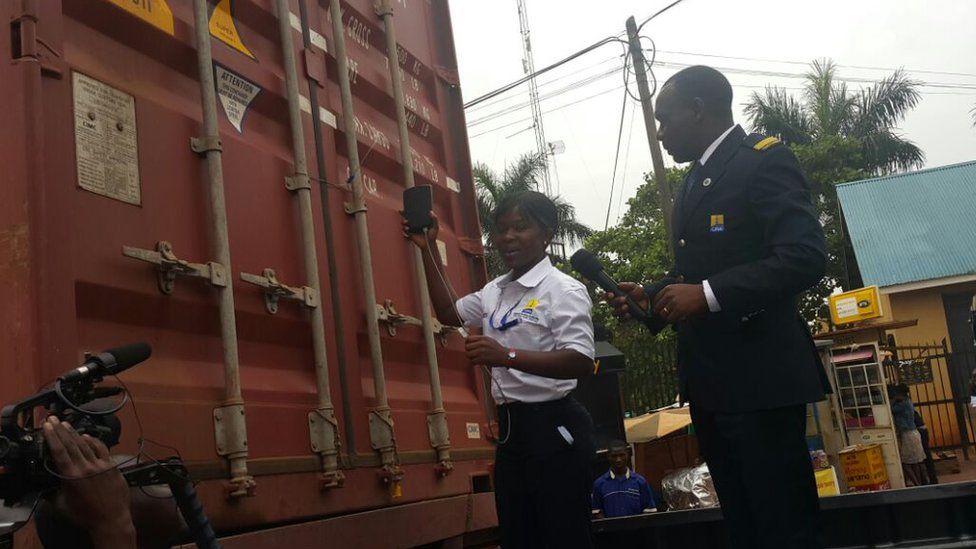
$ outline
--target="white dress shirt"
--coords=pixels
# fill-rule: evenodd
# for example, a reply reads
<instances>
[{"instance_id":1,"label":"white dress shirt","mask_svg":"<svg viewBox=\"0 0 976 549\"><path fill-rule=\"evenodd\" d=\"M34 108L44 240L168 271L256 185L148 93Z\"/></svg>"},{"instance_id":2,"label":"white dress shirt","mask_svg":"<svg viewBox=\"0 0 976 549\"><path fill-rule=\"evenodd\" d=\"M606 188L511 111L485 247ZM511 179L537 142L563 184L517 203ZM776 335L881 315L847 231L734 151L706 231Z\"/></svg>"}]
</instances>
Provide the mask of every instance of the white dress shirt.
<instances>
[{"instance_id":1,"label":"white dress shirt","mask_svg":"<svg viewBox=\"0 0 976 549\"><path fill-rule=\"evenodd\" d=\"M703 167L714 152L719 146L738 125L733 125L724 132L706 149L698 162ZM710 312L721 312L721 307L707 280L702 281L703 289Z\"/></svg>"},{"instance_id":2,"label":"white dress shirt","mask_svg":"<svg viewBox=\"0 0 976 549\"><path fill-rule=\"evenodd\" d=\"M511 272L493 280L479 291L460 298L456 304L458 314L467 327L481 328L484 334L499 342L504 347L518 351L549 351L571 349L592 359L594 355L594 340L591 314L592 302L583 284L555 268L547 256L518 279L513 281ZM577 380L561 380L534 375L515 369L497 367L492 369L491 393L496 403L517 401L526 402L539 402L555 400L567 396L577 385ZM503 330L497 329L507 322L518 321L512 327Z\"/></svg>"}]
</instances>

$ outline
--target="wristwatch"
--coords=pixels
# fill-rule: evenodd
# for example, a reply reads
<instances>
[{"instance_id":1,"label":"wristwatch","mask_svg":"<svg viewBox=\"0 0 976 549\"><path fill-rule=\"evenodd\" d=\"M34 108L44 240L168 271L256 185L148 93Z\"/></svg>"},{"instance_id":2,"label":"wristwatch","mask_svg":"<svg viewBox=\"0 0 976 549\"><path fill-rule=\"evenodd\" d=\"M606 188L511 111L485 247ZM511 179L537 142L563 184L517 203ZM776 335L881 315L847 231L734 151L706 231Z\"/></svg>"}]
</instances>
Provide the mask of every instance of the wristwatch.
<instances>
[{"instance_id":1,"label":"wristwatch","mask_svg":"<svg viewBox=\"0 0 976 549\"><path fill-rule=\"evenodd\" d=\"M517 350L509 348L507 355L507 362L509 365L513 363L516 359L517 355L516 356L516 351Z\"/></svg>"}]
</instances>

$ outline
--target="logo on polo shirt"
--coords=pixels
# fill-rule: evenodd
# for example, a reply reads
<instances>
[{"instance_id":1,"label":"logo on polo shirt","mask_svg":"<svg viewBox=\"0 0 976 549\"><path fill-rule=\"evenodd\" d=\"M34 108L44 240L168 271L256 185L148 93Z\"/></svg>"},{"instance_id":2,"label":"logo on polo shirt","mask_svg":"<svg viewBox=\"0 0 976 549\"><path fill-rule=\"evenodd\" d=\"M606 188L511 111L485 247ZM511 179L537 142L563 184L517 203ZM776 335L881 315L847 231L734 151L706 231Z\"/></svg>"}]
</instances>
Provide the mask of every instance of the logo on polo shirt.
<instances>
[{"instance_id":1,"label":"logo on polo shirt","mask_svg":"<svg viewBox=\"0 0 976 549\"><path fill-rule=\"evenodd\" d=\"M521 320L533 323L540 323L540 318L538 313L536 310L540 303L538 298L530 298L524 305L519 314Z\"/></svg>"}]
</instances>

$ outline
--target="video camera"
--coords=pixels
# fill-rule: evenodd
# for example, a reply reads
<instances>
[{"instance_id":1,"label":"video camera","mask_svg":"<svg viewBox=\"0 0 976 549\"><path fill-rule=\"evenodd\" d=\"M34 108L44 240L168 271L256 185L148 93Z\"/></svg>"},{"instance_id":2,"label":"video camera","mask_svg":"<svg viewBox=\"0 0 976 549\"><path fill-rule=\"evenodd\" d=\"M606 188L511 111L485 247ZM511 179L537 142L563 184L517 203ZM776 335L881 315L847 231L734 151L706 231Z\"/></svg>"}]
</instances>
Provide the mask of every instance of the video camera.
<instances>
[{"instance_id":1,"label":"video camera","mask_svg":"<svg viewBox=\"0 0 976 549\"><path fill-rule=\"evenodd\" d=\"M87 356L83 365L60 376L51 386L19 402L3 407L0 416L0 496L8 505L19 501L29 494L57 487L60 481L50 468L42 430L38 427L34 415L36 408L44 408L48 414L70 423L77 432L97 438L110 448L118 443L122 424L115 415L128 401L128 395L121 387L97 387L104 377L114 375L149 358L152 349L146 343L136 343L115 348L96 355ZM124 395L120 402L112 397Z\"/></svg>"},{"instance_id":2,"label":"video camera","mask_svg":"<svg viewBox=\"0 0 976 549\"><path fill-rule=\"evenodd\" d=\"M119 442L121 424L115 414L129 402L129 393L121 387L97 387L106 376L113 376L150 358L151 348L143 342L114 348L96 355L88 355L81 366L62 375L49 387L17 403L3 407L0 411L0 497L6 505L13 505L31 495L57 488L62 478L51 467L42 429L36 426L35 409L44 408L48 414L70 423L76 432L97 438L110 448ZM118 468L130 487L167 484L187 525L189 536L199 548L219 549L219 543L201 504L185 466L178 457L138 462ZM112 398L123 394L121 400Z\"/></svg>"}]
</instances>

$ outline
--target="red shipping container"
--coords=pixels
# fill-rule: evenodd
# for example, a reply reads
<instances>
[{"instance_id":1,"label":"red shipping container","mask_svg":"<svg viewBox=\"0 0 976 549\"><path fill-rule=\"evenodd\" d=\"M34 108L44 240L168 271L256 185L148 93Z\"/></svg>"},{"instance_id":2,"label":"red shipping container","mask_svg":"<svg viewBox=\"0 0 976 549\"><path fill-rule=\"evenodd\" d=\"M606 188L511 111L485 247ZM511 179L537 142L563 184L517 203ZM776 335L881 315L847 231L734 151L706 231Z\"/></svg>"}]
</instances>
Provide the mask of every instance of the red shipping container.
<instances>
[{"instance_id":1,"label":"red shipping container","mask_svg":"<svg viewBox=\"0 0 976 549\"><path fill-rule=\"evenodd\" d=\"M191 147L191 139L204 137L193 7L191 0L11 0L0 3L0 43L12 46L0 72L0 100L6 115L0 133L4 168L0 177L0 277L3 287L0 403L21 399L81 361L83 353L137 340L152 344L153 358L121 375L137 405L145 437L179 450L194 475L205 508L218 531L245 531L413 503L363 523L330 523L329 536L356 534L361 545L411 545L494 525L488 478L493 449L486 437L486 397L482 377L466 362L460 337L447 332L437 340L437 353L454 470L444 476L429 436L430 386L422 329L411 324L379 324L383 362L402 482L381 483L380 455L372 449L368 410L377 405L365 311L390 303L398 313L421 318L410 247L399 231L403 174L383 25L370 0L340 3L362 169L377 303L365 303L354 218L345 208L352 201L334 40L328 1L290 1L306 155L309 161L315 242L331 395L338 422L343 487L323 488L320 463L310 444L309 414L318 403L309 307L282 297L271 314L263 288L242 281L242 274L264 276L269 267L285 286L306 287L299 205L284 181L295 173L281 43L274 0L211 0L209 16L230 257L222 275L232 290L246 428L247 471L257 483L251 495L228 497L228 464L217 447L214 411L227 403L217 285L206 279L178 274L164 294L158 266L123 255L123 246L153 252L166 241L177 259L204 266L216 261L206 163ZM447 272L458 291L469 291L485 283L477 215L447 0L398 1L393 6L416 183L433 185ZM130 407L120 415L124 426L119 452L135 453L139 434ZM311 530L278 532L275 543L299 543ZM333 265L324 239L327 225L334 233ZM303 47L302 22L308 24L311 46ZM158 457L171 451L151 445L146 448ZM436 509L440 522L421 521ZM311 92L320 111L313 121Z\"/></svg>"}]
</instances>

